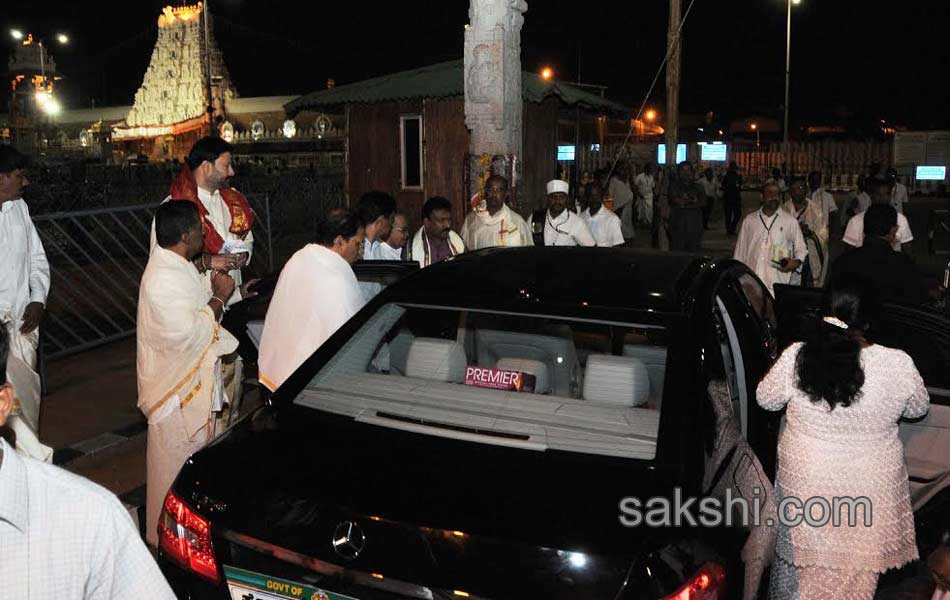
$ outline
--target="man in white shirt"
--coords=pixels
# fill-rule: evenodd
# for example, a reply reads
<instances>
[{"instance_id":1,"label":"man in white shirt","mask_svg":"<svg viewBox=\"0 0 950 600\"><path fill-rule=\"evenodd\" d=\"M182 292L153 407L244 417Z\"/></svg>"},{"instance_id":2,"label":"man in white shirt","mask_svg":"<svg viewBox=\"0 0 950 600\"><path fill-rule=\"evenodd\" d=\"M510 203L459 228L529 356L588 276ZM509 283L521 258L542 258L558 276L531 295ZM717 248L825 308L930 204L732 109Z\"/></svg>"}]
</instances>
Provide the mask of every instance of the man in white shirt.
<instances>
[{"instance_id":1,"label":"man in white shirt","mask_svg":"<svg viewBox=\"0 0 950 600\"><path fill-rule=\"evenodd\" d=\"M822 287L827 274L829 261L828 240L828 228L821 208L807 198L807 188L805 182L800 178L794 178L791 183L790 192L790 197L782 206L782 210L793 216L799 223L808 248L808 255L807 260L802 267L793 273L790 283L794 285L802 285L803 280L814 287Z\"/></svg>"},{"instance_id":2,"label":"man in white shirt","mask_svg":"<svg viewBox=\"0 0 950 600\"><path fill-rule=\"evenodd\" d=\"M599 182L594 181L587 184L585 191L585 198L587 207L580 215L581 219L585 222L595 240L597 246L602 247L622 246L625 242L622 232L620 219L609 209L603 206L603 190Z\"/></svg>"},{"instance_id":3,"label":"man in white shirt","mask_svg":"<svg viewBox=\"0 0 950 600\"><path fill-rule=\"evenodd\" d=\"M864 212L854 216L848 222L842 240L846 244L855 247L861 247L864 242ZM892 196L891 188L888 182L878 179L869 179L868 186L871 196L872 204L890 204ZM902 213L897 212L897 232L893 247L897 251L906 250L907 245L914 239L908 220Z\"/></svg>"},{"instance_id":4,"label":"man in white shirt","mask_svg":"<svg viewBox=\"0 0 950 600\"><path fill-rule=\"evenodd\" d=\"M892 190L890 203L899 214L903 214L905 204L908 200L908 193L905 185L898 181L897 169L891 168L887 172L887 181L892 185Z\"/></svg>"},{"instance_id":5,"label":"man in white shirt","mask_svg":"<svg viewBox=\"0 0 950 600\"><path fill-rule=\"evenodd\" d=\"M152 544L157 544L157 524L161 506L167 491L184 461L213 438L216 413L220 413L227 400L221 372L221 358L236 352L238 341L220 325L226 302L235 289L234 280L224 271L213 271L210 277L199 273L192 262L204 246L202 226L196 204L187 201L169 201L159 206L155 219L157 245L152 251L140 284L137 318L137 344L136 367L139 407L148 420L146 538Z\"/></svg>"},{"instance_id":6,"label":"man in white shirt","mask_svg":"<svg viewBox=\"0 0 950 600\"><path fill-rule=\"evenodd\" d=\"M175 596L143 543L127 511L113 494L88 480L56 467L19 455L4 438L0 435L0 578L4 595L20 600L124 600L130 598L150 600L174 600ZM15 389L4 379L10 339L5 329L0 328L0 430L6 425L14 404Z\"/></svg>"},{"instance_id":7,"label":"man in white shirt","mask_svg":"<svg viewBox=\"0 0 950 600\"><path fill-rule=\"evenodd\" d=\"M393 223L388 236L385 241L381 242L379 253L379 259L396 261L401 260L402 251L408 239L408 222L405 214L397 211L393 219Z\"/></svg>"},{"instance_id":8,"label":"man in white shirt","mask_svg":"<svg viewBox=\"0 0 950 600\"><path fill-rule=\"evenodd\" d=\"M704 230L709 230L709 222L719 190L719 182L714 176L713 168L707 168L703 171L703 176L698 181L699 185L703 191L705 203L702 209L703 225Z\"/></svg>"},{"instance_id":9,"label":"man in white shirt","mask_svg":"<svg viewBox=\"0 0 950 600\"><path fill-rule=\"evenodd\" d=\"M652 226L654 211L654 195L656 186L655 173L655 165L652 163L646 163L643 171L637 175L634 181L637 196L638 216L639 221L648 226Z\"/></svg>"},{"instance_id":10,"label":"man in white shirt","mask_svg":"<svg viewBox=\"0 0 950 600\"><path fill-rule=\"evenodd\" d=\"M820 172L816 171L809 172L808 181L809 188L808 199L821 208L825 218L826 223L832 223L831 218L831 213L837 211L837 207L834 197L828 192L823 189L821 185L822 181L822 176Z\"/></svg>"},{"instance_id":11,"label":"man in white shirt","mask_svg":"<svg viewBox=\"0 0 950 600\"><path fill-rule=\"evenodd\" d=\"M524 219L507 205L509 197L509 184L505 176L493 175L485 183L483 206L478 206L467 215L461 229L461 237L467 249L474 250L492 247L516 247L532 245L531 233Z\"/></svg>"},{"instance_id":12,"label":"man in white shirt","mask_svg":"<svg viewBox=\"0 0 950 600\"><path fill-rule=\"evenodd\" d=\"M348 209L333 209L319 226L316 242L307 245L292 256L282 270L266 316L260 344L259 381L272 392L278 389L322 344L363 307L365 299L351 265L363 255L364 229L358 216Z\"/></svg>"},{"instance_id":13,"label":"man in white shirt","mask_svg":"<svg viewBox=\"0 0 950 600\"><path fill-rule=\"evenodd\" d=\"M742 222L736 244L734 258L744 263L757 274L769 291L774 295L773 284L778 283L791 283L792 275L802 265L807 255L807 247L797 220L787 212L779 209L781 192L776 184L772 183L764 186L762 190L762 204L759 210L746 216Z\"/></svg>"},{"instance_id":14,"label":"man in white shirt","mask_svg":"<svg viewBox=\"0 0 950 600\"><path fill-rule=\"evenodd\" d=\"M382 240L387 237L392 226L394 216L396 212L396 204L393 197L381 191L371 191L362 195L357 203L356 212L365 233L365 240L361 259L366 260L377 260L382 259L381 248Z\"/></svg>"},{"instance_id":15,"label":"man in white shirt","mask_svg":"<svg viewBox=\"0 0 950 600\"><path fill-rule=\"evenodd\" d=\"M548 207L546 211L540 210L535 212L529 217L528 226L532 233L535 245L554 246L595 246L596 243L588 227L580 217L567 209L568 202L569 184L561 180L551 180L546 184Z\"/></svg>"},{"instance_id":16,"label":"man in white shirt","mask_svg":"<svg viewBox=\"0 0 950 600\"><path fill-rule=\"evenodd\" d=\"M39 341L39 327L44 315L46 300L50 286L50 270L42 243L30 217L28 206L22 198L22 191L29 183L25 171L29 159L10 146L0 145L0 255L0 327L5 328L10 337L11 353L9 363L4 374L18 388L20 408L11 420L11 427L18 432L17 446L20 451L39 460L51 461L52 450L38 442L40 406L40 382L36 364L37 349Z\"/></svg>"}]
</instances>

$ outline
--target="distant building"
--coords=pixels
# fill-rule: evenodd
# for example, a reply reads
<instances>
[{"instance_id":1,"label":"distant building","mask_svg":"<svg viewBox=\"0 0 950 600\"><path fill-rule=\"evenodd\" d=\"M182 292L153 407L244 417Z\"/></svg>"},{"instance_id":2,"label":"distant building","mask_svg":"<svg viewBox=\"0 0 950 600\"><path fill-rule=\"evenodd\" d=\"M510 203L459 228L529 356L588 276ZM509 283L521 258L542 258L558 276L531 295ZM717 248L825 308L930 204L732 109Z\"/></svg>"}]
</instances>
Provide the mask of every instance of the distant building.
<instances>
[{"instance_id":1,"label":"distant building","mask_svg":"<svg viewBox=\"0 0 950 600\"><path fill-rule=\"evenodd\" d=\"M444 196L452 202L455 222L459 227L466 213L474 185L465 178L467 160L478 160L468 155L470 134L465 125L463 61L457 60L313 92L287 103L288 114L296 116L308 111L325 111L334 113L346 123L346 194L351 203L367 191L377 189L392 193L400 206L415 222L426 198L436 195ZM515 182L514 206L522 212L535 208L545 200L545 183L558 175L558 143L574 143L573 126L579 115L583 123L581 144L600 142L593 124L610 114L627 121L628 107L566 83L545 81L535 74L526 72L522 74L523 120L523 153L518 171L522 178ZM565 125L570 125L570 135L565 130Z\"/></svg>"}]
</instances>

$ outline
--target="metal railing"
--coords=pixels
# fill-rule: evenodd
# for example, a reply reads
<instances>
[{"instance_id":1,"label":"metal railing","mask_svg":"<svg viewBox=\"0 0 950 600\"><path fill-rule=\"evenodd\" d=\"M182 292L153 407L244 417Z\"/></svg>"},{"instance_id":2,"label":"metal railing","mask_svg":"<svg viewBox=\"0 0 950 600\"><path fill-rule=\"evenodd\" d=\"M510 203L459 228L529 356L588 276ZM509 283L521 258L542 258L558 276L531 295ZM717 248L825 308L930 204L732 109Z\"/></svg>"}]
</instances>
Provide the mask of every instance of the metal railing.
<instances>
[{"instance_id":1,"label":"metal railing","mask_svg":"<svg viewBox=\"0 0 950 600\"><path fill-rule=\"evenodd\" d=\"M133 335L135 331L139 285L148 259L151 224L158 203L55 213L34 216L33 221L46 252L51 272L51 286L47 306L47 316L42 329L45 359L50 360L78 352ZM257 276L272 272L275 267L271 221L270 196L262 194L247 197L258 216L254 226L255 243L251 264L247 267L249 275Z\"/></svg>"}]
</instances>

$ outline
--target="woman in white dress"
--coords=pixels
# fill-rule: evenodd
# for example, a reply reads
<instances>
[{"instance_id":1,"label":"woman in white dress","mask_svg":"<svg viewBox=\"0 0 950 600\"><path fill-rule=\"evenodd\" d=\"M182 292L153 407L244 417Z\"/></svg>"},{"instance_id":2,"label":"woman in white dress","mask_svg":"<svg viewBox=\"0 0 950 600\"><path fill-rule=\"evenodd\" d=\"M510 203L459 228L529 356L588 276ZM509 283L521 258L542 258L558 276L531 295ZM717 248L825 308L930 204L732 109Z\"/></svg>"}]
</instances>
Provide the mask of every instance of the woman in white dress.
<instances>
[{"instance_id":1,"label":"woman in white dress","mask_svg":"<svg viewBox=\"0 0 950 600\"><path fill-rule=\"evenodd\" d=\"M757 388L757 400L764 409L776 411L788 406L785 428L780 437L775 492L785 524L779 524L776 558L773 562L769 597L775 599L873 599L879 574L918 558L903 448L898 436L898 420L923 416L929 410L929 395L911 358L902 351L868 343L865 338L871 302L860 286L842 281L828 293L824 316L811 340L788 347ZM835 498L869 499L870 515L856 503L850 524L847 505L837 507L841 526L821 522L823 509L830 519ZM811 504L811 520L791 527L787 518L804 517L803 507L814 497L828 501L824 507ZM783 498L798 500L783 507Z\"/></svg>"}]
</instances>

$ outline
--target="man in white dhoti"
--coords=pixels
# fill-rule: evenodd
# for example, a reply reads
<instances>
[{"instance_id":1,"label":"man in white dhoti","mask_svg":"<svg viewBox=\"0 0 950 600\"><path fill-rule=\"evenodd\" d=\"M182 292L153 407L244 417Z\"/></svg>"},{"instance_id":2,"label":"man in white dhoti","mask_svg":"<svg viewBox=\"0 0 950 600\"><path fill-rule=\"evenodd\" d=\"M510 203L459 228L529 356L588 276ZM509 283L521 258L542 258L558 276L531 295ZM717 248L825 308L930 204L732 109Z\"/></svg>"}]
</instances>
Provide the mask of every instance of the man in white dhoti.
<instances>
[{"instance_id":1,"label":"man in white dhoti","mask_svg":"<svg viewBox=\"0 0 950 600\"><path fill-rule=\"evenodd\" d=\"M223 366L224 379L228 392L229 402L220 427L226 427L239 416L242 393L244 361L255 361L253 344L246 334L248 318L245 306L237 303L257 295L253 290L257 280L244 281L241 269L248 264L253 252L255 214L245 197L229 183L234 174L232 156L234 147L219 137L208 136L198 140L191 149L184 165L171 184L170 193L164 200L186 200L196 204L202 224L204 244L202 251L193 260L201 273L212 269L226 271L235 282L235 290L227 300L221 325L239 340L239 354L229 358ZM151 249L157 245L153 221L151 240Z\"/></svg>"},{"instance_id":2,"label":"man in white dhoti","mask_svg":"<svg viewBox=\"0 0 950 600\"><path fill-rule=\"evenodd\" d=\"M444 197L434 196L426 201L422 209L423 225L417 232L404 250L404 259L417 261L422 268L432 265L462 253L467 249L461 237L452 230L452 209L450 201Z\"/></svg>"},{"instance_id":3,"label":"man in white dhoti","mask_svg":"<svg viewBox=\"0 0 950 600\"><path fill-rule=\"evenodd\" d=\"M261 385L274 392L330 337L365 304L364 296L351 266L363 255L364 230L356 214L346 209L333 209L319 228L316 243L309 244L294 254L283 268L267 313L261 339L259 365Z\"/></svg>"},{"instance_id":4,"label":"man in white dhoti","mask_svg":"<svg viewBox=\"0 0 950 600\"><path fill-rule=\"evenodd\" d=\"M904 206L908 200L908 194L907 187L898 180L898 174L896 169L892 167L887 170L886 179L891 187L891 204L899 214L903 214L904 210Z\"/></svg>"},{"instance_id":5,"label":"man in white dhoti","mask_svg":"<svg viewBox=\"0 0 950 600\"><path fill-rule=\"evenodd\" d=\"M825 218L825 223L832 224L831 213L838 210L834 197L822 187L822 174L817 171L811 171L808 176L808 184L809 188L808 197L816 206L820 207Z\"/></svg>"},{"instance_id":6,"label":"man in white dhoti","mask_svg":"<svg viewBox=\"0 0 950 600\"><path fill-rule=\"evenodd\" d=\"M189 201L169 201L158 207L155 218L157 245L152 251L140 285L137 318L137 360L138 406L148 420L147 457L147 520L146 539L154 545L157 541L157 522L165 495L184 461L214 437L215 413L221 411L227 399L221 373L221 358L236 351L238 341L219 324L225 306L235 287L233 279L222 271L213 271L210 276L200 274L191 261L201 252L204 245L202 226L196 206Z\"/></svg>"},{"instance_id":7,"label":"man in white dhoti","mask_svg":"<svg viewBox=\"0 0 950 600\"><path fill-rule=\"evenodd\" d=\"M528 226L535 239L535 245L554 246L595 246L596 243L588 227L578 215L567 209L569 186L567 182L560 180L552 180L547 183L547 193L548 207L546 211L535 211L529 219Z\"/></svg>"},{"instance_id":8,"label":"man in white dhoti","mask_svg":"<svg viewBox=\"0 0 950 600\"><path fill-rule=\"evenodd\" d=\"M608 191L613 203L613 210L621 219L623 235L626 239L633 238L635 234L634 225L636 218L635 196L629 181L626 165L621 162L616 165L615 169L608 182Z\"/></svg>"},{"instance_id":9,"label":"man in white dhoti","mask_svg":"<svg viewBox=\"0 0 950 600\"><path fill-rule=\"evenodd\" d=\"M471 250L493 247L516 247L532 245L531 233L524 219L507 205L509 198L509 184L505 176L493 175L485 182L484 203L467 215L461 230L461 237L466 247Z\"/></svg>"},{"instance_id":10,"label":"man in white dhoti","mask_svg":"<svg viewBox=\"0 0 950 600\"><path fill-rule=\"evenodd\" d=\"M595 240L597 246L602 247L622 246L625 242L622 232L621 222L618 216L603 205L603 190L599 182L593 181L586 185L585 193L586 209L580 213L580 217L588 227Z\"/></svg>"},{"instance_id":11,"label":"man in white dhoti","mask_svg":"<svg viewBox=\"0 0 950 600\"><path fill-rule=\"evenodd\" d=\"M643 171L636 176L634 183L636 190L638 213L637 217L640 222L648 226L652 226L654 211L654 195L656 186L655 171L655 165L652 163L646 163Z\"/></svg>"},{"instance_id":12,"label":"man in white dhoti","mask_svg":"<svg viewBox=\"0 0 950 600\"><path fill-rule=\"evenodd\" d=\"M22 197L22 191L29 183L25 171L29 159L12 147L0 145L0 272L0 325L6 329L10 338L10 356L6 369L6 376L14 385L17 392L17 408L10 420L10 427L17 433L17 449L27 455L42 461L51 462L53 450L39 442L40 383L36 362L40 326L50 285L50 270L42 243L31 220L28 207Z\"/></svg>"},{"instance_id":13,"label":"man in white dhoti","mask_svg":"<svg viewBox=\"0 0 950 600\"><path fill-rule=\"evenodd\" d=\"M762 190L762 205L759 210L746 216L741 225L735 249L734 258L744 263L752 269L774 296L773 283L791 283L792 274L801 266L807 256L807 247L797 220L787 212L779 209L781 191L775 183L765 185Z\"/></svg>"},{"instance_id":14,"label":"man in white dhoti","mask_svg":"<svg viewBox=\"0 0 950 600\"><path fill-rule=\"evenodd\" d=\"M789 214L796 218L799 223L808 248L808 257L801 267L792 274L791 283L795 285L805 285L817 287L823 287L827 274L830 261L828 245L828 227L822 209L807 198L807 186L801 178L796 178L791 181L790 192L790 198L783 204L782 209Z\"/></svg>"},{"instance_id":15,"label":"man in white dhoti","mask_svg":"<svg viewBox=\"0 0 950 600\"><path fill-rule=\"evenodd\" d=\"M362 195L355 209L364 231L365 239L362 256L362 260L376 260L383 259L381 252L382 240L386 239L391 229L396 211L396 204L394 198L388 194L378 191L371 191Z\"/></svg>"}]
</instances>

